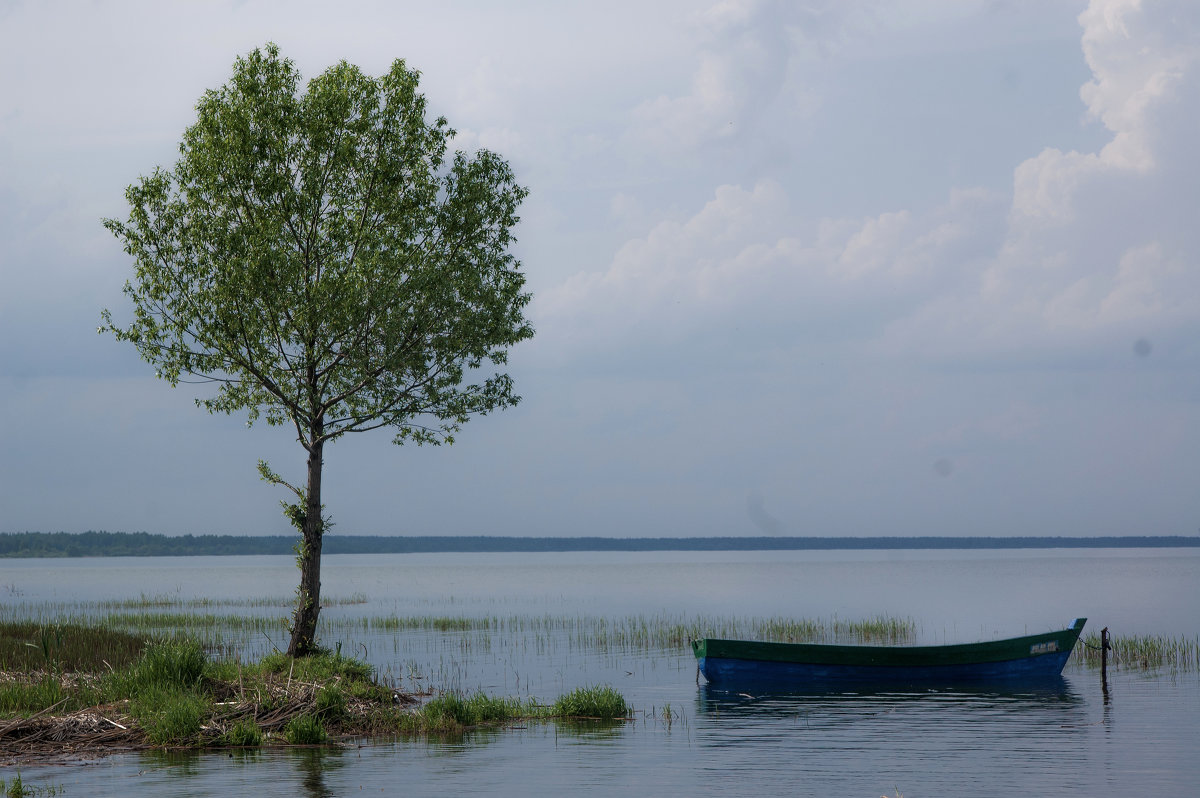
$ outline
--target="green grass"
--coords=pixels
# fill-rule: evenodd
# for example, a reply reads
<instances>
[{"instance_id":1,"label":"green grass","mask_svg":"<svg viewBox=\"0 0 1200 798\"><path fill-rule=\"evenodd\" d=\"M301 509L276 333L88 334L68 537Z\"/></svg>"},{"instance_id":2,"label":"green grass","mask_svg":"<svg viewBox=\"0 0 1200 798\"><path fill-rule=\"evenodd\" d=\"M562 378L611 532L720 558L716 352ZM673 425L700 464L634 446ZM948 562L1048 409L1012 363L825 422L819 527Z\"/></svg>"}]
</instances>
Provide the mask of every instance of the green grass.
<instances>
[{"instance_id":1,"label":"green grass","mask_svg":"<svg viewBox=\"0 0 1200 798\"><path fill-rule=\"evenodd\" d=\"M163 608L178 608L245 607L252 608L267 607L290 608L294 602L294 598L276 597L260 597L229 599L217 599L205 597L190 598L168 595L148 595L143 593L136 598L100 601L94 605L103 610L121 610ZM331 596L322 597L321 604L322 608L365 604L368 600L365 594L355 593L345 597Z\"/></svg>"},{"instance_id":2,"label":"green grass","mask_svg":"<svg viewBox=\"0 0 1200 798\"><path fill-rule=\"evenodd\" d=\"M547 709L530 700L489 696L480 692L464 696L454 693L444 693L425 703L419 710L403 715L400 721L400 732L407 734L439 735L460 734L470 728L487 725L497 725L522 720L547 717Z\"/></svg>"},{"instance_id":3,"label":"green grass","mask_svg":"<svg viewBox=\"0 0 1200 798\"><path fill-rule=\"evenodd\" d=\"M0 796L7 798L40 798L44 796L57 796L65 793L65 788L60 785L34 785L25 783L18 771L14 779L10 782L0 778Z\"/></svg>"},{"instance_id":4,"label":"green grass","mask_svg":"<svg viewBox=\"0 0 1200 798\"><path fill-rule=\"evenodd\" d=\"M221 738L221 744L233 747L256 747L261 745L263 741L263 734L261 730L252 720L244 719L234 724Z\"/></svg>"},{"instance_id":5,"label":"green grass","mask_svg":"<svg viewBox=\"0 0 1200 798\"><path fill-rule=\"evenodd\" d=\"M330 614L322 616L318 633L326 640L354 640L365 635L399 637L405 632L444 633L444 643L477 652L489 651L497 639L518 640L546 649L562 647L605 654L632 651L686 650L691 640L700 637L746 638L783 642L866 643L910 643L917 635L915 622L883 615L859 619L749 618L729 616L637 615L616 618L592 616L548 615L482 616L342 616ZM209 653L229 658L269 651L286 639L286 617L270 613L211 612L239 602L143 598L107 603L87 602L0 606L0 619L15 618L30 623L28 642L34 642L39 627L58 622L126 633L135 644L140 638L184 636L198 641ZM246 606L272 606L264 600L244 600ZM32 657L36 650L24 647L23 656ZM80 647L86 653L93 649L86 644ZM341 601L348 603L359 599L354 596ZM108 661L117 669L121 663Z\"/></svg>"},{"instance_id":6,"label":"green grass","mask_svg":"<svg viewBox=\"0 0 1200 798\"><path fill-rule=\"evenodd\" d=\"M314 745L326 742L328 737L325 727L320 718L313 714L304 714L291 719L284 728L285 739L292 745Z\"/></svg>"},{"instance_id":7,"label":"green grass","mask_svg":"<svg viewBox=\"0 0 1200 798\"><path fill-rule=\"evenodd\" d=\"M1110 649L1108 661L1115 668L1135 668L1145 670L1169 668L1185 671L1200 669L1200 637L1171 637L1163 635L1109 635ZM1099 667L1101 660L1101 638L1099 633L1091 633L1079 641L1072 655L1073 660L1090 666Z\"/></svg>"},{"instance_id":8,"label":"green grass","mask_svg":"<svg viewBox=\"0 0 1200 798\"><path fill-rule=\"evenodd\" d=\"M594 686L578 688L559 698L553 706L552 713L557 717L573 719L595 719L610 720L628 717L629 709L622 695L611 686Z\"/></svg>"},{"instance_id":9,"label":"green grass","mask_svg":"<svg viewBox=\"0 0 1200 798\"><path fill-rule=\"evenodd\" d=\"M29 716L56 705L59 711L65 713L95 705L101 702L105 694L99 681L90 681L77 680L71 683L54 674L48 673L34 676L31 680L0 683L0 716Z\"/></svg>"},{"instance_id":10,"label":"green grass","mask_svg":"<svg viewBox=\"0 0 1200 798\"><path fill-rule=\"evenodd\" d=\"M204 674L207 658L202 648L196 641L184 639L157 641L146 648L141 659L133 670L137 680L143 684L188 689L197 686Z\"/></svg>"},{"instance_id":11,"label":"green grass","mask_svg":"<svg viewBox=\"0 0 1200 798\"><path fill-rule=\"evenodd\" d=\"M212 699L196 692L160 685L153 685L142 690L130 700L130 713L139 723L152 744L164 746L173 746L197 744L204 718L212 714Z\"/></svg>"},{"instance_id":12,"label":"green grass","mask_svg":"<svg viewBox=\"0 0 1200 798\"><path fill-rule=\"evenodd\" d=\"M374 681L372 668L360 660L327 652L295 661L279 653L247 666L232 661L210 662L202 646L194 640L171 638L142 643L138 658L122 667L98 673L70 674L52 670L31 671L0 682L0 717L28 717L51 709L57 715L101 704L112 705L107 714L122 717L142 731L150 745L171 747L215 745L250 746L262 744L264 731L255 723L236 716L241 712L253 712L257 718L285 707L296 712L296 702L311 701L311 708L298 717L292 717L282 731L285 739L306 745L327 740L326 723L347 725L360 729L379 726L375 713L391 712L391 728L398 722L400 710L392 705L392 690ZM97 656L103 659L108 639L124 645L125 635L98 629L94 637ZM231 707L241 707L232 713L234 724L226 729L218 716L231 713ZM352 716L351 701L357 708L358 716ZM363 718L364 701L369 711Z\"/></svg>"},{"instance_id":13,"label":"green grass","mask_svg":"<svg viewBox=\"0 0 1200 798\"><path fill-rule=\"evenodd\" d=\"M316 693L314 701L314 713L319 717L329 720L341 720L347 716L347 699L343 690L336 686L327 686L319 689Z\"/></svg>"},{"instance_id":14,"label":"green grass","mask_svg":"<svg viewBox=\"0 0 1200 798\"><path fill-rule=\"evenodd\" d=\"M295 659L281 653L270 654L262 658L259 663L262 669L280 674L290 673L295 678L304 681L316 681L325 682L336 679L370 679L373 674L373 668L361 660L326 651L322 651L313 656Z\"/></svg>"},{"instance_id":15,"label":"green grass","mask_svg":"<svg viewBox=\"0 0 1200 798\"><path fill-rule=\"evenodd\" d=\"M34 620L0 622L0 670L23 672L48 669L73 672L99 673L126 666L139 658L145 645L144 637L80 623L39 623Z\"/></svg>"}]
</instances>

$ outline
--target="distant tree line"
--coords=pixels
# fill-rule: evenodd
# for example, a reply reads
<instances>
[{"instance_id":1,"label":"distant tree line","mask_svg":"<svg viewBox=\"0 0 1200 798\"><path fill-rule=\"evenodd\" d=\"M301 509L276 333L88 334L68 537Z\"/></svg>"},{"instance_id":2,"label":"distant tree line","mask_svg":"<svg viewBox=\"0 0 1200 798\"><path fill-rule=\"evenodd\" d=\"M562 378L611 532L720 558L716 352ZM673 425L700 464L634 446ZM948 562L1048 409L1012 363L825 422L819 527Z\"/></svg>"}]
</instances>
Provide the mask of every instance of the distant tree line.
<instances>
[{"instance_id":1,"label":"distant tree line","mask_svg":"<svg viewBox=\"0 0 1200 798\"><path fill-rule=\"evenodd\" d=\"M1168 536L1062 537L884 537L662 537L523 537L501 536L397 536L331 535L325 542L326 554L353 554L467 552L699 551L952 549L1200 547L1200 537ZM272 555L293 553L296 536L182 535L90 531L82 533L0 533L0 557L66 557Z\"/></svg>"}]
</instances>

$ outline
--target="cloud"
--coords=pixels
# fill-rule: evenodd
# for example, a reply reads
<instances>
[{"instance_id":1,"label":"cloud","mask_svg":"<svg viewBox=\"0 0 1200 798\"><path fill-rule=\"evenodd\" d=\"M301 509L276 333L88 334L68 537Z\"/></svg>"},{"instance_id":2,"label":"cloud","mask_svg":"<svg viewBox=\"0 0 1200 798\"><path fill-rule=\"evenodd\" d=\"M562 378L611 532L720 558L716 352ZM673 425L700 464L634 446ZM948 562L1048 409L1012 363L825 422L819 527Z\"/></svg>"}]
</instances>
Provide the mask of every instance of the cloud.
<instances>
[{"instance_id":1,"label":"cloud","mask_svg":"<svg viewBox=\"0 0 1200 798\"><path fill-rule=\"evenodd\" d=\"M637 340L650 347L734 328L771 335L775 345L789 345L833 323L849 338L882 333L886 325L918 306L934 291L952 289L964 280L962 271L998 240L1005 212L999 198L983 191L954 192L947 203L921 215L901 210L859 220L824 219L807 232L791 210L787 194L779 184L765 179L749 189L730 185L720 187L698 212L683 221L666 220L621 248L606 271L580 273L536 296L532 311L541 329L553 331L544 338L566 348L622 348Z\"/></svg>"},{"instance_id":2,"label":"cloud","mask_svg":"<svg viewBox=\"0 0 1200 798\"><path fill-rule=\"evenodd\" d=\"M1084 54L1093 74L1081 92L1088 113L1107 127L1110 140L1096 152L1064 152L1051 148L1014 166L1011 198L980 189L958 189L935 209L901 208L864 218L806 220L792 210L788 191L774 180L718 187L694 215L660 221L622 246L605 270L578 273L536 297L534 313L562 347L623 347L640 340L647 346L733 328L769 331L779 346L802 342L819 322L845 346L870 341L877 351L912 358L957 358L966 353L1038 359L1048 352L1107 346L1110 335L1168 337L1196 328L1200 316L1200 272L1194 264L1197 241L1196 155L1186 132L1200 128L1195 23L1200 7L1189 3L1150 6L1116 0L1094 3L1080 16ZM677 121L693 113L712 122L736 70L684 97L654 106ZM723 5L715 29L729 41L761 42L755 26L764 6ZM741 69L766 69L767 60L747 59ZM725 54L737 62L738 44Z\"/></svg>"},{"instance_id":3,"label":"cloud","mask_svg":"<svg viewBox=\"0 0 1200 798\"><path fill-rule=\"evenodd\" d=\"M1016 167L1010 227L1005 245L985 274L981 299L993 317L1007 313L1009 331L1021 324L1043 332L1123 330L1133 323L1161 330L1194 325L1200 310L1200 272L1190 267L1198 244L1195 224L1180 223L1200 213L1195 187L1197 157L1189 136L1200 124L1200 82L1196 33L1200 7L1190 3L1150 4L1116 0L1093 3L1081 16L1084 52L1094 77L1080 91L1089 112L1111 132L1111 140L1097 153L1063 152L1050 148Z\"/></svg>"},{"instance_id":4,"label":"cloud","mask_svg":"<svg viewBox=\"0 0 1200 798\"><path fill-rule=\"evenodd\" d=\"M811 112L819 102L811 86L806 85L797 62L818 40L828 47L833 46L851 14L848 9L862 4L824 3L805 5L764 0L725 0L692 15L690 25L702 44L686 91L676 94L664 93L640 103L633 111L630 137L668 156L683 154L708 145L754 137L772 111L786 115Z\"/></svg>"}]
</instances>

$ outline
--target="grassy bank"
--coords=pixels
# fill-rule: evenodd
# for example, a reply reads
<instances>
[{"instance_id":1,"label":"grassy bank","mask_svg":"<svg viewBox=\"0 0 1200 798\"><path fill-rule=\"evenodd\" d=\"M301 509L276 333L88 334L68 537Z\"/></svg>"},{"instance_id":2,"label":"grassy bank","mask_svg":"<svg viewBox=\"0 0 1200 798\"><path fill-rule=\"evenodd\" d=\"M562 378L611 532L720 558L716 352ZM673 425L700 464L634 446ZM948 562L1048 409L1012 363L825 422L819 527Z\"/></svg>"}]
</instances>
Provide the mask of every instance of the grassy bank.
<instances>
[{"instance_id":1,"label":"grassy bank","mask_svg":"<svg viewBox=\"0 0 1200 798\"><path fill-rule=\"evenodd\" d=\"M146 747L250 747L266 745L315 745L342 738L432 734L460 734L471 728L529 720L570 719L620 719L630 714L623 698L610 687L579 689L546 706L533 701L476 695L441 694L420 705L414 697L402 695L376 679L371 666L333 651L300 660L273 653L252 664L234 660L212 661L198 642L185 638L140 639L123 632L75 624L47 627L0 622L0 761L47 752L91 752Z\"/></svg>"}]
</instances>

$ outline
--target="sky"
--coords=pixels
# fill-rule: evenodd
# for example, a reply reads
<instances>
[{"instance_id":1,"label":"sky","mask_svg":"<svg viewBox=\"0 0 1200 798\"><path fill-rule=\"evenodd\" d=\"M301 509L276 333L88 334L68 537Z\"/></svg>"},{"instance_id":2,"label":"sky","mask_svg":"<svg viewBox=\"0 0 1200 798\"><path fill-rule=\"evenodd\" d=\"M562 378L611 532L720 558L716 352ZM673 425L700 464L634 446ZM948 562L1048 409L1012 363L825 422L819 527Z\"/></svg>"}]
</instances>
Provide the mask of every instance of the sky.
<instances>
[{"instance_id":1,"label":"sky","mask_svg":"<svg viewBox=\"0 0 1200 798\"><path fill-rule=\"evenodd\" d=\"M96 333L104 307L120 322L133 312L121 289L133 265L100 219L127 217L124 188L157 166L172 167L201 93L228 80L236 57L274 41L309 79L342 59L381 75L397 57L419 70L430 108L457 129L456 149L498 151L528 189L513 250L527 276L535 338L514 348L508 369L523 400L516 408L467 423L452 447L395 446L386 430L344 438L325 449L324 498L336 534L603 536L815 535L1195 535L1200 528L1200 158L1200 4L1187 0L810 2L341 2L67 2L0 2L0 532L98 530L176 534L290 534L281 489L258 480L260 457L288 480L303 481L304 453L288 429L246 425L246 416L211 416L194 405L196 386L170 387L127 345Z\"/></svg>"}]
</instances>

